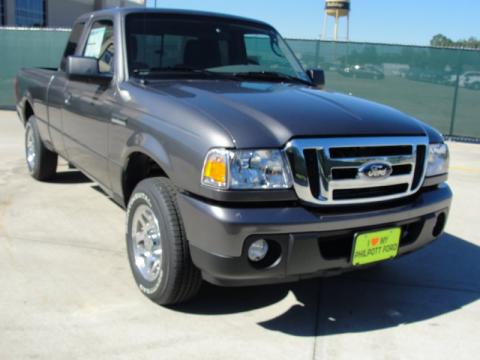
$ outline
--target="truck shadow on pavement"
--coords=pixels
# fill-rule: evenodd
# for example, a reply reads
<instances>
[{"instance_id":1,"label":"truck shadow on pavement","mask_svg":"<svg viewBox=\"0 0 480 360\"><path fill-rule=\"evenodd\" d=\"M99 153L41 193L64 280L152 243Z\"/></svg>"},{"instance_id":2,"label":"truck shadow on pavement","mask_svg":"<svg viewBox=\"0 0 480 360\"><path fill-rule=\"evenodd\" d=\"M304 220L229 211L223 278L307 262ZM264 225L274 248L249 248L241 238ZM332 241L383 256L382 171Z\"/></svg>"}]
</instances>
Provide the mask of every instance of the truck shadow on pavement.
<instances>
[{"instance_id":1,"label":"truck shadow on pavement","mask_svg":"<svg viewBox=\"0 0 480 360\"><path fill-rule=\"evenodd\" d=\"M439 316L459 309L478 300L480 296L480 247L450 234L445 234L439 240L417 253L362 271L350 273L337 277L311 280L293 284L233 289L205 285L197 299L192 303L175 308L176 311L207 315L220 315L244 312L276 304L283 300L290 302L286 297L292 294L296 299L289 309L283 312L284 306L276 306L283 311L273 318L257 324L267 329L297 336L313 336L370 331L423 321L428 321L429 326L437 326L435 318Z\"/></svg>"},{"instance_id":2,"label":"truck shadow on pavement","mask_svg":"<svg viewBox=\"0 0 480 360\"><path fill-rule=\"evenodd\" d=\"M92 182L90 179L81 172L77 170L72 170L68 171L61 171L57 172L54 178L48 181L49 183L58 184L80 184Z\"/></svg>"}]
</instances>

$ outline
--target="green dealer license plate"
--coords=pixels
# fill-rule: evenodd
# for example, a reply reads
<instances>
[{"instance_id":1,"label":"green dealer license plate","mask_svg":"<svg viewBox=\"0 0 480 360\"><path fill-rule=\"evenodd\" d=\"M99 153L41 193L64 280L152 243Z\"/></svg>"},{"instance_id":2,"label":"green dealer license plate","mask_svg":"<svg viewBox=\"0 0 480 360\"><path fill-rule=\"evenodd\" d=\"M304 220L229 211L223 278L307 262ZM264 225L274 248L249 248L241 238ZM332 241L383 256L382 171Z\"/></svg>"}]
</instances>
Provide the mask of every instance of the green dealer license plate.
<instances>
[{"instance_id":1,"label":"green dealer license plate","mask_svg":"<svg viewBox=\"0 0 480 360\"><path fill-rule=\"evenodd\" d=\"M358 266L368 264L393 258L397 256L398 252L401 234L401 228L392 228L388 229L356 234L353 249L352 262L354 266Z\"/></svg>"}]
</instances>

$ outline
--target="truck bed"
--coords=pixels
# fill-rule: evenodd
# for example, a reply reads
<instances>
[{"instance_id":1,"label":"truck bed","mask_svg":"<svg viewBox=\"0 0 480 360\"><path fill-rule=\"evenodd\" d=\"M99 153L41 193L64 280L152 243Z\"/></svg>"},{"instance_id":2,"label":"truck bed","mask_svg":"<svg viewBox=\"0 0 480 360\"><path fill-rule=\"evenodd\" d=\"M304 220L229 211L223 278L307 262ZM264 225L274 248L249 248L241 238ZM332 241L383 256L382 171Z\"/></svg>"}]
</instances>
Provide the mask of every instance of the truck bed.
<instances>
[{"instance_id":1,"label":"truck bed","mask_svg":"<svg viewBox=\"0 0 480 360\"><path fill-rule=\"evenodd\" d=\"M48 101L47 96L49 83L58 70L54 68L22 68L17 75L17 87L16 91L17 101L17 105L19 102L19 98L20 94L27 94L30 103L33 107L34 112L39 119L48 122L48 118L47 105ZM18 109L16 110L23 111L23 109Z\"/></svg>"}]
</instances>

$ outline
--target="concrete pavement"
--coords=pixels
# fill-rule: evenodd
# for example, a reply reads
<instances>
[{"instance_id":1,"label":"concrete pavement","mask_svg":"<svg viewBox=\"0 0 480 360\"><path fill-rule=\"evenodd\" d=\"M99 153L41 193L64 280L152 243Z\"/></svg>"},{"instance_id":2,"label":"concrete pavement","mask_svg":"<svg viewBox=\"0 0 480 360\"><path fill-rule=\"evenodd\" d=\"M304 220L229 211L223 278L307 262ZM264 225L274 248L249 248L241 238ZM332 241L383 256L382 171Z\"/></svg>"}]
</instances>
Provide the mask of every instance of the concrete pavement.
<instances>
[{"instance_id":1,"label":"concrete pavement","mask_svg":"<svg viewBox=\"0 0 480 360\"><path fill-rule=\"evenodd\" d=\"M313 280L289 285L228 289L205 285L196 301L178 308L163 308L147 300L136 288L127 261L124 237L124 211L107 198L95 185L75 170L69 170L64 162L60 166L58 179L49 183L36 182L28 176L23 156L23 130L14 113L0 111L0 359L307 359L473 359L480 353L480 193L480 145L451 143L452 158L450 182L456 194L446 233L441 239L417 253L368 270L333 278Z\"/></svg>"}]
</instances>

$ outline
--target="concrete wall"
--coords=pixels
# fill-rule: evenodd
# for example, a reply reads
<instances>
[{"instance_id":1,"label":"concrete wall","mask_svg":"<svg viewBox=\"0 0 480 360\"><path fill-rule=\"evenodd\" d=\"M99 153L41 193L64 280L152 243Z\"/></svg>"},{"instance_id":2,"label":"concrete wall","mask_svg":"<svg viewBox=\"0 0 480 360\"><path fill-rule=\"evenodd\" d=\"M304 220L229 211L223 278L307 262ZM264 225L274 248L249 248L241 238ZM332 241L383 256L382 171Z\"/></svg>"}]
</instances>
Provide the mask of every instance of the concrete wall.
<instances>
[{"instance_id":1,"label":"concrete wall","mask_svg":"<svg viewBox=\"0 0 480 360\"><path fill-rule=\"evenodd\" d=\"M15 26L15 0L7 0L4 2L6 13L6 18L5 16L6 24L4 25L9 26Z\"/></svg>"},{"instance_id":2,"label":"concrete wall","mask_svg":"<svg viewBox=\"0 0 480 360\"><path fill-rule=\"evenodd\" d=\"M126 7L141 6L141 7L145 6L145 0L101 0L98 2L102 3L102 7L104 8L115 7L119 6L122 7Z\"/></svg>"},{"instance_id":3,"label":"concrete wall","mask_svg":"<svg viewBox=\"0 0 480 360\"><path fill-rule=\"evenodd\" d=\"M67 1L63 0L48 0L47 5L47 26L55 28L56 27L71 27L74 21L82 14L93 11L93 0L71 0Z\"/></svg>"}]
</instances>

